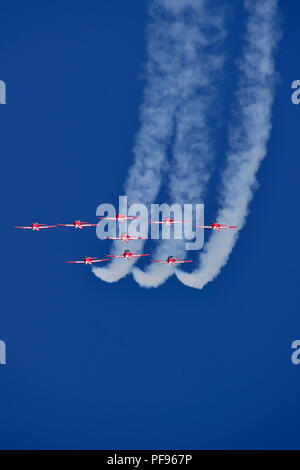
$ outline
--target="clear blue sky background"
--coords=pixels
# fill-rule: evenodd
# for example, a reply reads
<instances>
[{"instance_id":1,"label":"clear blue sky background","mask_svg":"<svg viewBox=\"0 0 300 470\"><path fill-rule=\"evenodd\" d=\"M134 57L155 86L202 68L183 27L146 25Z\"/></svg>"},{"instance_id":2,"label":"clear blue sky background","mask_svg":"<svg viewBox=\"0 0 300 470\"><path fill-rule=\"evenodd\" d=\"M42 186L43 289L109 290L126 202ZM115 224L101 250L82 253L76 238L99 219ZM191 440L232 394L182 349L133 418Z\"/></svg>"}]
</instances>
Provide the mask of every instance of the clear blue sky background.
<instances>
[{"instance_id":1,"label":"clear blue sky background","mask_svg":"<svg viewBox=\"0 0 300 470\"><path fill-rule=\"evenodd\" d=\"M139 124L138 113L144 82L146 3L140 0L22 2L13 0L2 5L0 23L0 78L7 82L7 105L0 107L2 222L1 236L2 246L0 337L7 345L7 365L0 367L0 448L163 449L299 448L300 406L299 402L300 368L291 363L291 342L300 338L299 282L299 131L300 107L291 104L291 82L300 78L299 29L300 4L296 0L280 2L284 34L277 56L277 67L281 75L276 92L272 133L267 157L258 174L260 186L251 205L251 212L228 264L216 281L199 291L184 287L174 277L158 289L144 290L134 283L131 276L113 285L103 283L92 274L89 267L68 265L65 260L106 254L109 244L98 240L93 229L84 231L52 230L36 233L13 230L14 225L26 225L35 220L45 223L64 223L78 218L94 221L97 204L117 201L132 157L132 147ZM237 0L233 28L242 28L244 18ZM232 35L230 41L234 51L236 37ZM230 95L223 100L229 106Z\"/></svg>"}]
</instances>

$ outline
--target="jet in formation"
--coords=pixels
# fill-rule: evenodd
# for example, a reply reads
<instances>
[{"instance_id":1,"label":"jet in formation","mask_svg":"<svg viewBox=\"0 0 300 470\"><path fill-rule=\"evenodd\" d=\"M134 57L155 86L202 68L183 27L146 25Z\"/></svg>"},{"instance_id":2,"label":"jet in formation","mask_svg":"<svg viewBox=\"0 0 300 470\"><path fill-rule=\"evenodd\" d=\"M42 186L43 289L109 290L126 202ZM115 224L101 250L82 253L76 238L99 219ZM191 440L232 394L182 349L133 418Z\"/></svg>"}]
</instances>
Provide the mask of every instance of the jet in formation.
<instances>
[{"instance_id":1,"label":"jet in formation","mask_svg":"<svg viewBox=\"0 0 300 470\"><path fill-rule=\"evenodd\" d=\"M163 263L171 265L179 264L184 263L190 263L193 261L189 260L179 260L173 257L174 256L170 256L166 259L168 260L150 260L153 262L159 263Z\"/></svg>"},{"instance_id":2,"label":"jet in formation","mask_svg":"<svg viewBox=\"0 0 300 470\"><path fill-rule=\"evenodd\" d=\"M162 224L167 226L171 226L175 224L182 223L186 223L190 221L183 221L175 220L171 218L166 218L162 221L149 221L149 223L158 224Z\"/></svg>"},{"instance_id":3,"label":"jet in formation","mask_svg":"<svg viewBox=\"0 0 300 470\"><path fill-rule=\"evenodd\" d=\"M105 259L93 258L88 256L83 259L84 260L74 261L68 261L68 263L78 264L82 264L91 265L94 263L102 262L105 261L109 261L109 259Z\"/></svg>"},{"instance_id":4,"label":"jet in formation","mask_svg":"<svg viewBox=\"0 0 300 470\"><path fill-rule=\"evenodd\" d=\"M147 256L151 256L148 254L142 254L132 253L128 250L125 250L123 254L119 255L108 255L106 256L117 258L123 258L128 260L132 260L134 258Z\"/></svg>"},{"instance_id":5,"label":"jet in formation","mask_svg":"<svg viewBox=\"0 0 300 470\"><path fill-rule=\"evenodd\" d=\"M99 217L100 219L105 220L114 220L119 222L123 222L127 220L131 220L138 219L141 217L125 216L121 214L117 214L117 216L115 217Z\"/></svg>"},{"instance_id":6,"label":"jet in formation","mask_svg":"<svg viewBox=\"0 0 300 470\"><path fill-rule=\"evenodd\" d=\"M106 239L116 240L120 240L125 242L128 243L129 241L134 240L147 239L147 237L143 237L129 236L128 234L124 233L122 233L120 237L106 237Z\"/></svg>"},{"instance_id":7,"label":"jet in formation","mask_svg":"<svg viewBox=\"0 0 300 470\"><path fill-rule=\"evenodd\" d=\"M229 226L224 224L220 224L216 222L215 222L208 226L202 226L196 225L196 227L200 228L204 228L211 229L217 231L219 231L223 229L235 229L239 227L237 226Z\"/></svg>"},{"instance_id":8,"label":"jet in formation","mask_svg":"<svg viewBox=\"0 0 300 470\"><path fill-rule=\"evenodd\" d=\"M41 229L45 229L50 228L57 227L57 225L51 225L41 224L37 222L33 222L30 226L15 226L15 228L20 229L30 229L34 231L39 231Z\"/></svg>"},{"instance_id":9,"label":"jet in formation","mask_svg":"<svg viewBox=\"0 0 300 470\"><path fill-rule=\"evenodd\" d=\"M82 229L81 230L85 227L93 227L98 225L96 224L92 224L87 222L83 222L79 220L75 220L72 224L58 224L58 226L71 227L78 229Z\"/></svg>"}]
</instances>

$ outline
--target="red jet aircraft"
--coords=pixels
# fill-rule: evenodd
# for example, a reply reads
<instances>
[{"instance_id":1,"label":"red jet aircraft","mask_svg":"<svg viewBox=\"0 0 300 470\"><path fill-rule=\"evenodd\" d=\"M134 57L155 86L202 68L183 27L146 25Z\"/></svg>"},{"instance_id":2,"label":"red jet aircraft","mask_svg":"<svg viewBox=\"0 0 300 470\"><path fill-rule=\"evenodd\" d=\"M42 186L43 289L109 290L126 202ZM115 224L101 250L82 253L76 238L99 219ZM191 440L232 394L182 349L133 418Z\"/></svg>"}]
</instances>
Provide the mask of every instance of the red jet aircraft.
<instances>
[{"instance_id":1,"label":"red jet aircraft","mask_svg":"<svg viewBox=\"0 0 300 470\"><path fill-rule=\"evenodd\" d=\"M97 226L97 224L91 224L87 222L83 222L79 220L75 220L73 224L58 224L58 226L73 227L77 228L82 230L84 226L85 227L88 227Z\"/></svg>"},{"instance_id":2,"label":"red jet aircraft","mask_svg":"<svg viewBox=\"0 0 300 470\"><path fill-rule=\"evenodd\" d=\"M147 237L141 237L129 236L128 234L124 233L122 233L120 237L106 237L106 239L119 240L123 241L127 243L131 240L134 240L147 239Z\"/></svg>"},{"instance_id":3,"label":"red jet aircraft","mask_svg":"<svg viewBox=\"0 0 300 470\"><path fill-rule=\"evenodd\" d=\"M22 229L30 229L38 231L41 229L43 229L57 227L57 225L53 225L49 226L45 224L40 224L36 222L35 222L30 225L32 226L15 226L15 228Z\"/></svg>"},{"instance_id":4,"label":"red jet aircraft","mask_svg":"<svg viewBox=\"0 0 300 470\"><path fill-rule=\"evenodd\" d=\"M124 222L126 220L131 220L140 218L141 217L125 216L121 214L117 214L117 216L115 217L99 217L100 219L107 220L115 220L120 222Z\"/></svg>"},{"instance_id":5,"label":"red jet aircraft","mask_svg":"<svg viewBox=\"0 0 300 470\"><path fill-rule=\"evenodd\" d=\"M109 261L109 259L102 259L87 257L85 257L84 260L78 261L68 261L68 263L82 264L91 265L94 263L106 261Z\"/></svg>"},{"instance_id":6,"label":"red jet aircraft","mask_svg":"<svg viewBox=\"0 0 300 470\"><path fill-rule=\"evenodd\" d=\"M131 253L131 252L127 250L126 249L122 255L108 255L106 256L117 258L124 258L128 260L132 260L132 258L142 257L145 256L149 256L149 254L141 254Z\"/></svg>"},{"instance_id":7,"label":"red jet aircraft","mask_svg":"<svg viewBox=\"0 0 300 470\"><path fill-rule=\"evenodd\" d=\"M197 225L196 227L201 228L205 228L212 229L218 231L220 231L222 229L234 229L239 227L237 226L228 226L224 224L220 224L216 222L215 222L208 226L201 226Z\"/></svg>"},{"instance_id":8,"label":"red jet aircraft","mask_svg":"<svg viewBox=\"0 0 300 470\"><path fill-rule=\"evenodd\" d=\"M186 223L190 221L178 221L171 218L166 218L162 221L150 221L149 223L159 224L163 224L169 226L170 226L174 224L181 223Z\"/></svg>"},{"instance_id":9,"label":"red jet aircraft","mask_svg":"<svg viewBox=\"0 0 300 470\"><path fill-rule=\"evenodd\" d=\"M190 263L193 261L187 260L180 260L176 259L172 256L170 256L166 259L168 260L151 260L152 262L161 263L166 263L172 265L184 263Z\"/></svg>"}]
</instances>

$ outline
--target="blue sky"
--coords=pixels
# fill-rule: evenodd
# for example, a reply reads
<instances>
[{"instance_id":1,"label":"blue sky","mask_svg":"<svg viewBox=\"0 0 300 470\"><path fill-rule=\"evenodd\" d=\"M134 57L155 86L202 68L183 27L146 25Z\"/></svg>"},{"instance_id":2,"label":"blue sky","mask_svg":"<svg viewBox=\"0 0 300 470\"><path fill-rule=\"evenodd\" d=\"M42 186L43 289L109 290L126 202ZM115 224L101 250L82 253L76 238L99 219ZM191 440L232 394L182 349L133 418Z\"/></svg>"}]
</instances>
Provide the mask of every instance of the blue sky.
<instances>
[{"instance_id":1,"label":"blue sky","mask_svg":"<svg viewBox=\"0 0 300 470\"><path fill-rule=\"evenodd\" d=\"M300 6L296 1L280 2L283 36L277 54L278 84L276 90L272 131L267 155L258 173L259 187L251 204L251 212L228 264L217 279L200 291L183 286L174 277L157 289L141 289L129 276L115 284L103 283L93 275L89 267L68 265L65 260L106 254L110 243L98 240L93 229L84 231L52 230L36 233L13 230L14 225L26 225L35 220L45 223L64 223L78 218L94 221L96 208L102 202L116 203L131 162L134 137L139 127L138 112L144 86L145 45L147 17L146 2L112 0L108 2L54 1L50 3L11 1L4 6L0 21L1 79L7 83L7 104L0 107L2 169L2 300L0 338L7 343L7 364L0 367L0 449L47 449L164 449L299 449L300 406L299 402L300 368L291 363L291 343L300 336L298 270L300 258L298 249L299 148L298 135L300 107L291 103L291 82L300 78L297 46L299 38L298 21ZM232 28L237 28L244 20L240 1L232 2ZM208 214L215 201L205 200ZM228 40L233 52L236 46L233 35ZM225 107L231 105L229 93L224 99Z\"/></svg>"}]
</instances>

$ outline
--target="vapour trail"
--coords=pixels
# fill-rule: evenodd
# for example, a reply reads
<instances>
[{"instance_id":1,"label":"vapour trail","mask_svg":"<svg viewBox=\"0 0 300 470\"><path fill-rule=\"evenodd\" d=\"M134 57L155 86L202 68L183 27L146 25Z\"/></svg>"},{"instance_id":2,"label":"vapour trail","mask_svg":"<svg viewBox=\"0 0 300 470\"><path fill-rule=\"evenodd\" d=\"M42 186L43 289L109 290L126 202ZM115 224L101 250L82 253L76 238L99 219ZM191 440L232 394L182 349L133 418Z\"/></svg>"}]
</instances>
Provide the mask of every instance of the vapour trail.
<instances>
[{"instance_id":1,"label":"vapour trail","mask_svg":"<svg viewBox=\"0 0 300 470\"><path fill-rule=\"evenodd\" d=\"M213 2L204 2L202 11L198 10L199 15L194 15L179 26L173 39L177 41L177 37L185 37L190 51L188 66L189 73L193 80L193 85L184 89L175 113L174 140L172 147L172 159L168 176L168 189L172 203L196 204L203 200L203 195L210 178L210 166L215 155L210 128L216 97L216 83L220 82L220 73L223 69L225 57L222 47L226 33L224 24L225 14L219 6L218 13L210 10ZM168 265L152 263L143 270L134 266L133 273L134 278L142 287L156 287L165 282L167 278L174 274L174 268ZM160 241L153 255L154 259L165 259L171 254L177 258L184 259L186 255L185 240L176 240L172 239ZM182 67L188 67L182 61Z\"/></svg>"},{"instance_id":2,"label":"vapour trail","mask_svg":"<svg viewBox=\"0 0 300 470\"><path fill-rule=\"evenodd\" d=\"M244 4L248 19L243 58L239 64L240 78L238 91L236 97L237 106L234 122L230 130L230 150L227 157L227 167L222 177L221 203L217 218L218 221L243 227L248 213L248 207L253 195L257 182L255 176L261 162L267 152L267 144L271 129L271 115L275 77L274 54L280 35L278 27L277 12L277 0L268 0L262 1L245 0ZM190 274L176 269L177 278L188 286L201 289L218 275L226 263L238 237L238 232L228 230L221 233L213 232L200 257L200 268Z\"/></svg>"},{"instance_id":3,"label":"vapour trail","mask_svg":"<svg viewBox=\"0 0 300 470\"><path fill-rule=\"evenodd\" d=\"M150 205L157 196L160 188L163 174L168 168L166 155L174 129L174 120L177 108L185 100L189 100L199 87L209 87L209 77L201 72L205 65L199 61L199 50L208 46L207 34L199 29L200 24L204 29L211 28L217 34L219 26L217 18L207 14L207 0L153 0L149 7L150 23L148 28L147 49L146 84L140 114L141 127L137 135L134 150L135 161L130 169L125 188L125 193L128 197L128 204L140 202ZM133 264L117 259L112 261L107 268L93 267L93 271L96 276L108 282L116 282L130 272ZM113 244L112 255L124 251L124 245L118 241ZM140 241L130 242L130 248L134 251L141 251L144 243ZM208 57L207 67L219 66Z\"/></svg>"}]
</instances>

